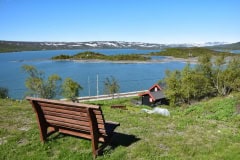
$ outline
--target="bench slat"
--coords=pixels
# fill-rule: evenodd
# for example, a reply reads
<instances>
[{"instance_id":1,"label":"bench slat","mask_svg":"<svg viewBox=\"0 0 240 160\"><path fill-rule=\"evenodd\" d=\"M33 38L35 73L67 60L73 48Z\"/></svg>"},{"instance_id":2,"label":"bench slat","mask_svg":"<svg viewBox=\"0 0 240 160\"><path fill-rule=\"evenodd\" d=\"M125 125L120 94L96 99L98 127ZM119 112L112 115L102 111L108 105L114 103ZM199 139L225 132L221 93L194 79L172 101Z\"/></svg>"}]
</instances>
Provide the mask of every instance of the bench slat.
<instances>
[{"instance_id":1,"label":"bench slat","mask_svg":"<svg viewBox=\"0 0 240 160\"><path fill-rule=\"evenodd\" d=\"M67 123L72 124L85 126L89 126L89 122L85 121L77 120L66 118L59 117L47 115L45 115L46 120L49 121L47 120L51 120Z\"/></svg>"},{"instance_id":2,"label":"bench slat","mask_svg":"<svg viewBox=\"0 0 240 160\"><path fill-rule=\"evenodd\" d=\"M63 122L71 124L78 125L89 126L89 122L85 117L83 120L68 118L61 117L53 115L45 114L45 119L46 117L47 122L49 122L49 120L60 121L58 122ZM104 125L103 121L100 123L98 123L99 132L104 134L106 133L105 129L105 125Z\"/></svg>"},{"instance_id":3,"label":"bench slat","mask_svg":"<svg viewBox=\"0 0 240 160\"><path fill-rule=\"evenodd\" d=\"M88 126L82 126L68 123L62 122L51 120L47 120L48 123L52 126L52 125L55 126L62 128L67 128L76 130L81 131L91 132L90 131L90 127Z\"/></svg>"},{"instance_id":4,"label":"bench slat","mask_svg":"<svg viewBox=\"0 0 240 160\"><path fill-rule=\"evenodd\" d=\"M49 110L49 112L65 114L66 116L69 115L81 116L83 118L87 118L87 113L78 112L74 111L71 111L60 109L48 107L44 106L46 107L42 107L43 112L48 112ZM97 122L100 123L104 123L104 120L102 115L96 115Z\"/></svg>"},{"instance_id":5,"label":"bench slat","mask_svg":"<svg viewBox=\"0 0 240 160\"><path fill-rule=\"evenodd\" d=\"M88 118L86 117L81 116L77 115L73 115L61 113L55 112L45 110L42 112L46 115L49 115L57 117L67 118L77 120L83 121L87 121L88 123ZM104 124L104 123L103 119L97 119L97 123L100 124Z\"/></svg>"},{"instance_id":6,"label":"bench slat","mask_svg":"<svg viewBox=\"0 0 240 160\"><path fill-rule=\"evenodd\" d=\"M55 104L43 103L39 102L39 105L43 107L47 107L60 109L72 111L76 111L80 112L87 113L87 109L86 108L82 108L70 106L57 105Z\"/></svg>"},{"instance_id":7,"label":"bench slat","mask_svg":"<svg viewBox=\"0 0 240 160\"><path fill-rule=\"evenodd\" d=\"M91 139L91 138L90 134L83 133L75 131L64 129L60 128L62 129L59 129L59 132L66 134L72 135L75 136L82 137L87 139Z\"/></svg>"},{"instance_id":8,"label":"bench slat","mask_svg":"<svg viewBox=\"0 0 240 160\"><path fill-rule=\"evenodd\" d=\"M59 113L71 115L74 115L83 117L87 117L87 113L78 112L69 110L60 109L48 107L42 107L44 106L41 107L43 111L49 111Z\"/></svg>"},{"instance_id":9,"label":"bench slat","mask_svg":"<svg viewBox=\"0 0 240 160\"><path fill-rule=\"evenodd\" d=\"M67 118L77 120L84 121L88 122L90 120L86 117L85 117L78 115L72 115L63 113L53 112L51 111L45 110L43 111L44 115L48 115L58 117Z\"/></svg>"}]
</instances>

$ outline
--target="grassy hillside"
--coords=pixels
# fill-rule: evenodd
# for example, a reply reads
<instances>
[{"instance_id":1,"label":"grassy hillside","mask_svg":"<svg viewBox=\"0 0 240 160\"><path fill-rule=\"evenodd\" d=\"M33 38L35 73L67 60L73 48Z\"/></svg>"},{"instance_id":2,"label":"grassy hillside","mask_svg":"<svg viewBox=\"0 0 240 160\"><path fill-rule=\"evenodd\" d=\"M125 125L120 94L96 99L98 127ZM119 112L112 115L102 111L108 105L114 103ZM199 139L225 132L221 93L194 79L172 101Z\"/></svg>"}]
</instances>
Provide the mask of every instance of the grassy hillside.
<instances>
[{"instance_id":1,"label":"grassy hillside","mask_svg":"<svg viewBox=\"0 0 240 160\"><path fill-rule=\"evenodd\" d=\"M210 49L197 47L192 47L194 48L167 48L166 50L159 52L155 52L151 53L151 55L164 56L171 56L175 57L182 58L197 57L204 54L217 55L224 54L222 55L230 56L235 55L227 52L218 52Z\"/></svg>"},{"instance_id":2,"label":"grassy hillside","mask_svg":"<svg viewBox=\"0 0 240 160\"><path fill-rule=\"evenodd\" d=\"M214 49L229 50L240 50L240 42L238 42L236 43L228 44L215 46L209 47L207 48Z\"/></svg>"},{"instance_id":3,"label":"grassy hillside","mask_svg":"<svg viewBox=\"0 0 240 160\"><path fill-rule=\"evenodd\" d=\"M209 159L213 160L224 159L240 159L240 116L236 111L236 105L240 103L240 95L233 95L225 98L217 98L187 107L175 108L171 108L167 107L171 113L171 117L164 117L160 115L150 114L141 112L141 108L148 108L143 106L136 106L131 103L131 99L122 99L107 101L90 102L97 104L101 104L105 115L105 119L120 122L121 126L116 130L118 133L113 139L113 148L108 147L105 151L103 156L96 158L100 160L112 160L130 160L128 159L138 160L180 159L184 160L189 159ZM17 159L79 159L83 160L92 159L91 146L90 141L60 134L56 134L49 138L48 142L44 144L40 143L39 133L34 113L29 103L25 101L19 102L0 99L0 159L8 160ZM128 110L110 109L111 104L125 104Z\"/></svg>"}]
</instances>

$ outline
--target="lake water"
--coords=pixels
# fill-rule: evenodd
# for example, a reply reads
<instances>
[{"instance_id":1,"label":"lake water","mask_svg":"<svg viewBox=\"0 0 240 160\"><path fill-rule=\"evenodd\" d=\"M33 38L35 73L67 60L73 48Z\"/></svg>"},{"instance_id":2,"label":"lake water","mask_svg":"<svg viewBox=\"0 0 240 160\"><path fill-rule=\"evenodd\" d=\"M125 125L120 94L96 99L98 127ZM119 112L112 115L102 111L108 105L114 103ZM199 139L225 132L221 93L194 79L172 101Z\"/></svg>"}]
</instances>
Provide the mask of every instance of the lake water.
<instances>
[{"instance_id":1,"label":"lake water","mask_svg":"<svg viewBox=\"0 0 240 160\"><path fill-rule=\"evenodd\" d=\"M0 54L0 87L4 87L8 88L10 97L16 99L22 99L26 91L24 83L27 76L21 69L21 66L25 64L30 65L34 65L37 69L45 72L46 76L56 73L63 78L69 77L78 82L84 89L80 92L80 96L97 95L97 74L98 76L99 94L103 94L103 84L104 80L108 77L113 76L118 80L120 87L120 92L136 91L141 90L145 90L147 89L164 77L165 70L170 69L168 70L182 69L185 65L185 63L179 62L149 63L124 63L98 62L86 62L64 61L53 61L49 59L52 57L61 54L67 54L72 55L87 50L56 50L52 51L28 51L22 52L4 53ZM133 53L138 54L147 53L157 51L155 50L145 50L123 49L98 49L94 50L89 50L92 51L102 53L107 55L122 54L129 54ZM154 57L159 59L163 59L165 57Z\"/></svg>"}]
</instances>

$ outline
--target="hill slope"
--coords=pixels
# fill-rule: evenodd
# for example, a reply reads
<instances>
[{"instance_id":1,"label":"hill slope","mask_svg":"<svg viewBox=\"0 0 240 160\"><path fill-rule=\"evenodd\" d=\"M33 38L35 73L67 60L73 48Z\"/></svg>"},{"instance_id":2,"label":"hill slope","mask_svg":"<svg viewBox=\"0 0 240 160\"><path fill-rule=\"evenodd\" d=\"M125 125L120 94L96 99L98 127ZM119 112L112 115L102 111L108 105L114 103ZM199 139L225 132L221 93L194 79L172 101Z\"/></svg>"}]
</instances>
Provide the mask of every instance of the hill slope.
<instances>
[{"instance_id":1,"label":"hill slope","mask_svg":"<svg viewBox=\"0 0 240 160\"><path fill-rule=\"evenodd\" d=\"M135 159L227 159L236 160L240 159L240 132L239 128L240 124L240 116L236 111L236 105L240 100L240 95L234 95L230 97L220 98L216 98L187 107L183 108L168 108L171 114L170 118L159 115L143 113L141 109L147 107L141 106L136 106L131 103L132 99L118 99L107 101L103 101L91 102L102 106L105 119L120 122L121 126L117 130L118 134L113 137L113 147L106 149L103 156L98 157L99 160L116 160L120 159L124 160ZM29 103L25 101L22 102L0 99L0 154L2 159L92 159L90 141L60 134L56 134L49 138L48 142L44 144L40 143L39 133L35 115ZM110 106L115 104L123 104L127 106L127 110L111 109Z\"/></svg>"},{"instance_id":2,"label":"hill slope","mask_svg":"<svg viewBox=\"0 0 240 160\"><path fill-rule=\"evenodd\" d=\"M209 47L207 48L214 49L229 50L240 50L240 42L238 42L236 43L222 45L218 45Z\"/></svg>"}]
</instances>

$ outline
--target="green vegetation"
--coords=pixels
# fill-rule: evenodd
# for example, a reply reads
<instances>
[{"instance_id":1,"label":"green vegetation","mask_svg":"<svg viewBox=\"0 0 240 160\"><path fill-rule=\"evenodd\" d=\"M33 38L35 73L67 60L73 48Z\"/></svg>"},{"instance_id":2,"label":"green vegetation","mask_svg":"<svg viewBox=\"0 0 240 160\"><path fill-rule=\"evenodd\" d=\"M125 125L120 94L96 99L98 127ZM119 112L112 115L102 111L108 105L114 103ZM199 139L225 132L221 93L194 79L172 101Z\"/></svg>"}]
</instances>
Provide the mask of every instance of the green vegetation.
<instances>
[{"instance_id":1,"label":"green vegetation","mask_svg":"<svg viewBox=\"0 0 240 160\"><path fill-rule=\"evenodd\" d=\"M25 46L14 44L16 43L6 43L0 42L0 53L3 52L14 52L27 51L38 50L42 50L40 47L24 45Z\"/></svg>"},{"instance_id":2,"label":"green vegetation","mask_svg":"<svg viewBox=\"0 0 240 160\"><path fill-rule=\"evenodd\" d=\"M116 99L108 101L97 101L92 103L101 105L104 113L105 119L120 122L121 126L117 128L116 132L121 133L113 137L113 147L107 147L104 152L104 156L100 156L96 159L103 160L120 160L139 159L146 160L150 159L157 160L173 159L184 160L193 159L210 160L227 159L236 160L240 159L240 152L239 148L240 144L240 116L235 109L240 100L240 94L233 95L223 98L216 98L186 107L167 107L171 114L170 118L155 114L148 114L141 111L142 108L149 108L145 106L136 106L131 103L132 99ZM53 134L45 144L42 144L39 137L39 133L36 118L30 104L25 101L14 101L6 99L0 99L0 151L1 159L7 160L18 159L76 159L87 160L92 159L91 142L87 140L60 134ZM127 110L111 109L110 106L115 104L123 104L127 106Z\"/></svg>"},{"instance_id":3,"label":"green vegetation","mask_svg":"<svg viewBox=\"0 0 240 160\"><path fill-rule=\"evenodd\" d=\"M198 101L202 99L217 96L215 95L224 96L228 95L232 92L240 92L240 57L236 57L231 59L227 59L223 56L217 56L213 62L210 55L204 55L199 57L198 63L195 67L191 68L189 64L185 66L185 68L181 71L175 70L177 71L166 71L166 77L160 82L165 82L167 88L164 90L165 94L169 99L171 105L175 105L183 103L187 103L190 104L191 102Z\"/></svg>"},{"instance_id":4,"label":"green vegetation","mask_svg":"<svg viewBox=\"0 0 240 160\"><path fill-rule=\"evenodd\" d=\"M59 81L60 83L61 79L57 74L50 75L46 81L44 73L45 72L39 71L33 66L27 65L23 65L22 67L23 71L27 73L30 76L26 79L25 84L29 91L28 91L27 95L30 95L36 97L46 98L51 99L55 97L59 94L59 90L58 90L60 86Z\"/></svg>"},{"instance_id":5,"label":"green vegetation","mask_svg":"<svg viewBox=\"0 0 240 160\"><path fill-rule=\"evenodd\" d=\"M198 57L203 55L220 56L236 56L238 55L226 52L221 52L215 51L205 48L193 47L195 48L169 48L163 51L157 52L153 52L149 54L125 54L113 55L109 56L102 54L90 51L82 52L72 56L68 55L59 55L51 58L54 60L100 60L119 61L144 61L151 60L151 56L172 56L178 58L185 58Z\"/></svg>"},{"instance_id":6,"label":"green vegetation","mask_svg":"<svg viewBox=\"0 0 240 160\"><path fill-rule=\"evenodd\" d=\"M70 55L66 55L62 54L54 57L51 58L54 60L58 60L61 59L59 60L64 59L70 59L72 57Z\"/></svg>"},{"instance_id":7,"label":"green vegetation","mask_svg":"<svg viewBox=\"0 0 240 160\"><path fill-rule=\"evenodd\" d=\"M0 87L0 98L4 98L3 99L8 97L8 89L3 87Z\"/></svg>"},{"instance_id":8,"label":"green vegetation","mask_svg":"<svg viewBox=\"0 0 240 160\"><path fill-rule=\"evenodd\" d=\"M62 86L62 94L65 98L73 100L77 98L76 97L80 96L79 95L79 90L82 90L83 89L78 83L74 81L70 78L66 78L63 83Z\"/></svg>"},{"instance_id":9,"label":"green vegetation","mask_svg":"<svg viewBox=\"0 0 240 160\"><path fill-rule=\"evenodd\" d=\"M114 98L114 94L118 92L119 92L120 87L118 82L112 75L111 78L107 77L104 82L104 91L107 95L108 94L112 95L112 98Z\"/></svg>"},{"instance_id":10,"label":"green vegetation","mask_svg":"<svg viewBox=\"0 0 240 160\"><path fill-rule=\"evenodd\" d=\"M222 55L227 56L231 56L235 55L227 52L220 52L211 50L206 48L194 47L192 48L167 48L166 50L159 52L153 52L149 55L160 56L171 56L179 58L186 58L193 57L197 57L208 54L209 55L215 56Z\"/></svg>"},{"instance_id":11,"label":"green vegetation","mask_svg":"<svg viewBox=\"0 0 240 160\"><path fill-rule=\"evenodd\" d=\"M238 42L236 43L229 44L214 46L209 47L207 48L213 49L228 50L240 50L240 42Z\"/></svg>"},{"instance_id":12,"label":"green vegetation","mask_svg":"<svg viewBox=\"0 0 240 160\"><path fill-rule=\"evenodd\" d=\"M150 60L150 57L147 57L143 55L137 54L129 54L121 55L123 54L117 55L108 56L106 55L94 52L88 51L84 52L83 52L73 55L74 56L66 55L61 55L53 57L51 58L54 60L101 60L118 61L143 61Z\"/></svg>"},{"instance_id":13,"label":"green vegetation","mask_svg":"<svg viewBox=\"0 0 240 160\"><path fill-rule=\"evenodd\" d=\"M37 70L38 69L33 66L29 65L23 65L22 67L23 71L27 73L30 76L26 79L25 84L28 89L28 91L26 94L30 96L52 99L58 96L62 93L63 97L74 99L74 98L79 96L79 90L83 89L82 88L78 83L74 81L70 78L65 79L63 84L61 86L61 77L60 77L56 74L50 75L46 80L44 72Z\"/></svg>"}]
</instances>

